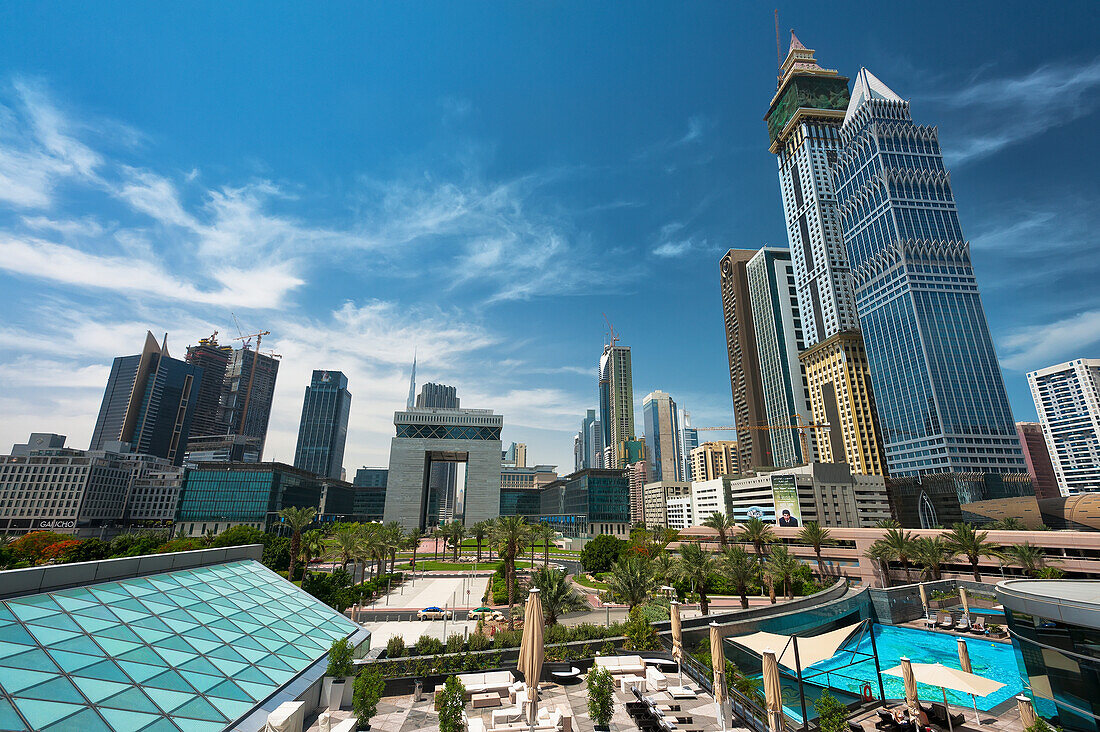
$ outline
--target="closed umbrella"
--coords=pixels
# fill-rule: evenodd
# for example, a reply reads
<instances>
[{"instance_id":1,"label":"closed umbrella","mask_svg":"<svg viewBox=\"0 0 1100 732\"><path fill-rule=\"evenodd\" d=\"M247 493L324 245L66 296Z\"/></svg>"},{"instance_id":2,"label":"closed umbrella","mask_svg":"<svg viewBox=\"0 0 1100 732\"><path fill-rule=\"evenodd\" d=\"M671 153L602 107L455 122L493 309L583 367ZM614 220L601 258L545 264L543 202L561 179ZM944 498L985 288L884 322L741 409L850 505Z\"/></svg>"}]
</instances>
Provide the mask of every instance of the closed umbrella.
<instances>
[{"instance_id":1,"label":"closed umbrella","mask_svg":"<svg viewBox=\"0 0 1100 732\"><path fill-rule=\"evenodd\" d=\"M920 719L920 711L916 681L910 660L906 657L901 657L901 673L904 683L906 705L912 719Z\"/></svg>"},{"instance_id":2,"label":"closed umbrella","mask_svg":"<svg viewBox=\"0 0 1100 732\"><path fill-rule=\"evenodd\" d=\"M1037 722L1037 717L1030 699L1025 694L1020 694L1015 697L1020 715L1022 728L1026 730Z\"/></svg>"},{"instance_id":3,"label":"closed umbrella","mask_svg":"<svg viewBox=\"0 0 1100 732\"><path fill-rule=\"evenodd\" d=\"M778 665L775 653L772 649L766 649L762 655L762 674L769 728L773 732L782 732L782 690Z\"/></svg>"},{"instance_id":4,"label":"closed umbrella","mask_svg":"<svg viewBox=\"0 0 1100 732\"><path fill-rule=\"evenodd\" d=\"M539 588L531 588L525 612L524 625L517 668L524 675L528 689L530 709L530 720L533 730L536 714L538 683L544 659L544 620Z\"/></svg>"},{"instance_id":5,"label":"closed umbrella","mask_svg":"<svg viewBox=\"0 0 1100 732\"><path fill-rule=\"evenodd\" d=\"M919 591L925 618L927 618L929 614L928 599L926 589L923 583L919 583Z\"/></svg>"},{"instance_id":6,"label":"closed umbrella","mask_svg":"<svg viewBox=\"0 0 1100 732\"><path fill-rule=\"evenodd\" d=\"M960 587L960 597L967 626L968 628L970 624L970 616L967 593L965 588Z\"/></svg>"},{"instance_id":7,"label":"closed umbrella","mask_svg":"<svg viewBox=\"0 0 1100 732\"><path fill-rule=\"evenodd\" d=\"M680 604L673 600L670 604L672 643L672 654L678 665L679 679L679 683L681 687L683 686L682 675L682 662L683 654L682 631L679 608Z\"/></svg>"},{"instance_id":8,"label":"closed umbrella","mask_svg":"<svg viewBox=\"0 0 1100 732\"><path fill-rule=\"evenodd\" d=\"M714 695L719 719L721 724L721 729L725 731L725 715L724 710L726 701L725 672L725 658L722 646L722 641L717 623L713 622L709 625L710 633L710 641L712 658L713 680Z\"/></svg>"},{"instance_id":9,"label":"closed umbrella","mask_svg":"<svg viewBox=\"0 0 1100 732\"><path fill-rule=\"evenodd\" d=\"M961 670L968 673L973 673L967 645L964 639L960 637L956 639ZM981 726L981 722L976 703L976 696L971 694L974 708L977 725Z\"/></svg>"}]
</instances>

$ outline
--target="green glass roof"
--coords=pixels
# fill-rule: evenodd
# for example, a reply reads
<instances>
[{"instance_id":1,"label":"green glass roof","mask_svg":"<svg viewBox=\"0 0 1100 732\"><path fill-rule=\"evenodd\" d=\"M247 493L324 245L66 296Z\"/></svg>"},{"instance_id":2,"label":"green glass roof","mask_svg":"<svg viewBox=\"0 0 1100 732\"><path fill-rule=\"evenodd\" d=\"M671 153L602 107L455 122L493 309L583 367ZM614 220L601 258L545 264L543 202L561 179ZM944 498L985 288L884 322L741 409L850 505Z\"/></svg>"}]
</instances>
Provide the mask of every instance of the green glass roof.
<instances>
[{"instance_id":1,"label":"green glass roof","mask_svg":"<svg viewBox=\"0 0 1100 732\"><path fill-rule=\"evenodd\" d=\"M0 730L155 732L223 730L328 652L332 641L352 634L355 624L257 562L245 560L15 598L0 603Z\"/></svg>"}]
</instances>

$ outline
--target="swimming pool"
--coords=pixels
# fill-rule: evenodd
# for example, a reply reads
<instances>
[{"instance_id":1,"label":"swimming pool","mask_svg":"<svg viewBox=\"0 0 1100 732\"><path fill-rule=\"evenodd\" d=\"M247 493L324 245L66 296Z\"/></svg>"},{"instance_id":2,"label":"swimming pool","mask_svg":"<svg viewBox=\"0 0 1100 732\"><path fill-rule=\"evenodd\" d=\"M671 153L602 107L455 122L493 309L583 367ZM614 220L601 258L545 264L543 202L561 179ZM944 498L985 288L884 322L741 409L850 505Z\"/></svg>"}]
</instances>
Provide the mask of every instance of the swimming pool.
<instances>
[{"instance_id":1,"label":"swimming pool","mask_svg":"<svg viewBox=\"0 0 1100 732\"><path fill-rule=\"evenodd\" d=\"M976 636L966 636L875 624L873 628L881 667L884 671L899 665L901 656L907 656L914 663L939 663L959 669L957 638L965 637L974 674L1006 684L998 692L977 699L977 707L985 712L1020 693L1023 687L1011 644L998 643ZM857 634L832 658L804 669L803 677L805 681L859 694L864 683L870 683L875 697L879 694L870 638L865 631ZM796 682L784 678L784 710L794 721L801 722L801 712ZM904 684L901 678L883 674L882 679L887 698L904 698ZM919 699L927 703L942 699L941 688L918 684ZM973 702L969 695L947 691L949 703L971 708ZM818 696L818 691L807 689L808 714L813 718L812 700Z\"/></svg>"}]
</instances>

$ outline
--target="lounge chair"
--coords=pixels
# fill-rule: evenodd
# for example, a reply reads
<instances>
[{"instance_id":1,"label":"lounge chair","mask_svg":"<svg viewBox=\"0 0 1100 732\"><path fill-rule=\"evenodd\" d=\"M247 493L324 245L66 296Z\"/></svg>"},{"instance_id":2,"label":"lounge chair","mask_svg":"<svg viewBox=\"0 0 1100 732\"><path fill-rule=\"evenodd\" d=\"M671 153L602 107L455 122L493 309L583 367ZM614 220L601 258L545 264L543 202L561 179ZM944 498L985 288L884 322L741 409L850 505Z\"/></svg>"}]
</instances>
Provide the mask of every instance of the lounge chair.
<instances>
[{"instance_id":1,"label":"lounge chair","mask_svg":"<svg viewBox=\"0 0 1100 732\"><path fill-rule=\"evenodd\" d=\"M933 703L928 713L931 720L937 724L944 727L948 726L947 710L943 704ZM952 726L957 727L964 725L965 721L965 716L960 713L952 715L950 720Z\"/></svg>"},{"instance_id":2,"label":"lounge chair","mask_svg":"<svg viewBox=\"0 0 1100 732\"><path fill-rule=\"evenodd\" d=\"M986 631L985 621L983 616L976 616L974 622L970 628L970 632L978 634L984 634Z\"/></svg>"},{"instance_id":3,"label":"lounge chair","mask_svg":"<svg viewBox=\"0 0 1100 732\"><path fill-rule=\"evenodd\" d=\"M865 731L862 725L849 720L847 723L848 729L852 732L865 732Z\"/></svg>"},{"instance_id":4,"label":"lounge chair","mask_svg":"<svg viewBox=\"0 0 1100 732\"><path fill-rule=\"evenodd\" d=\"M892 713L884 709L880 709L876 711L880 721L875 723L875 727L880 730L892 730L898 728L898 725Z\"/></svg>"},{"instance_id":5,"label":"lounge chair","mask_svg":"<svg viewBox=\"0 0 1100 732\"><path fill-rule=\"evenodd\" d=\"M950 630L954 625L951 614L948 611L942 614L938 627Z\"/></svg>"},{"instance_id":6,"label":"lounge chair","mask_svg":"<svg viewBox=\"0 0 1100 732\"><path fill-rule=\"evenodd\" d=\"M970 626L970 622L969 615L963 613L955 626L955 630L961 632L965 632L969 630Z\"/></svg>"}]
</instances>

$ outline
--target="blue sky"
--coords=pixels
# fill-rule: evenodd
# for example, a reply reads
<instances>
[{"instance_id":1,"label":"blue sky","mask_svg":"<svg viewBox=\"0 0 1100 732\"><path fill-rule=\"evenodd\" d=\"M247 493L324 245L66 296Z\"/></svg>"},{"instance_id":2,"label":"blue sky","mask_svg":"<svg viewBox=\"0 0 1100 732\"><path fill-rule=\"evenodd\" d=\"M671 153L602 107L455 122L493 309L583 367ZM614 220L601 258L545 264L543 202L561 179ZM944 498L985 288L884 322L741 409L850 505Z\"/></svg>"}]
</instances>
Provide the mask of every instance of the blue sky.
<instances>
[{"instance_id":1,"label":"blue sky","mask_svg":"<svg viewBox=\"0 0 1100 732\"><path fill-rule=\"evenodd\" d=\"M303 390L313 367L345 370L354 396L345 467L386 464L394 410L403 406L414 347L421 377L457 385L465 406L493 408L505 414L505 439L528 442L530 460L571 466L572 435L585 408L596 405L595 367L605 335L604 312L633 351L635 395L663 388L704 425L728 424L731 406L716 262L725 249L787 244L775 171L762 119L775 88L776 58L772 8L741 3L190 3L185 6L45 3L0 6L0 446L23 440L31 430L64 432L75 447L88 444L112 356L138 351L146 329L165 333L175 354L213 330L233 336L232 312L248 327L273 331L264 343L283 356L267 456L291 462ZM915 119L938 126L1016 418L1035 418L1024 372L1065 359L1095 355L1100 338L1098 125L1100 62L1095 3L989 3L786 3L780 9L784 52L791 26L825 66L851 76L864 64L911 104Z\"/></svg>"}]
</instances>

